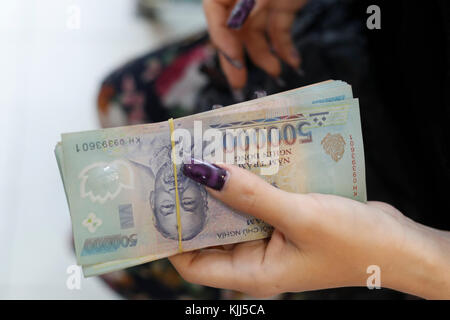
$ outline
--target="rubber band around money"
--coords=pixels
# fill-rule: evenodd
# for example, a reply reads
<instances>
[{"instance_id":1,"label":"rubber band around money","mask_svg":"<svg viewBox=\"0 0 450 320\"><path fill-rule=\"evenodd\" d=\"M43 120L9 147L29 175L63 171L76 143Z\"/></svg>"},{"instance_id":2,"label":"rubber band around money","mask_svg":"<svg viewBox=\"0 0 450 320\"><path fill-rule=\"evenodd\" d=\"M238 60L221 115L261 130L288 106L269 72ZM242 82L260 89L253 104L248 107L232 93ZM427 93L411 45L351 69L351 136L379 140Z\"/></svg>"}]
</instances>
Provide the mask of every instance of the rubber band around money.
<instances>
[{"instance_id":1,"label":"rubber band around money","mask_svg":"<svg viewBox=\"0 0 450 320\"><path fill-rule=\"evenodd\" d=\"M172 117L168 120L170 131L170 136L172 151L172 158L174 174L175 191L176 209L177 220L178 238L178 250L180 253L183 252L182 243L182 230L180 212L180 204L178 188L177 173L176 158L175 160L176 155L175 150L175 142L173 138L174 126L174 122Z\"/></svg>"}]
</instances>

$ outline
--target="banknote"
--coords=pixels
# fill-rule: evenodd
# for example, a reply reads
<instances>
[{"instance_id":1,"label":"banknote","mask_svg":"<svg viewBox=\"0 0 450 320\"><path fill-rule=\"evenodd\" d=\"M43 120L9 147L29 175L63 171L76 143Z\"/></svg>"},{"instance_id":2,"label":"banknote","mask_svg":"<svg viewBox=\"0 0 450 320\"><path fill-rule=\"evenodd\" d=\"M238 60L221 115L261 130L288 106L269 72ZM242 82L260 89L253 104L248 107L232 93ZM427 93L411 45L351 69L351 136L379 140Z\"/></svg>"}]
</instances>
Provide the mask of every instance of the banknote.
<instances>
[{"instance_id":1,"label":"banknote","mask_svg":"<svg viewBox=\"0 0 450 320\"><path fill-rule=\"evenodd\" d=\"M287 106L297 105L305 107L321 106L352 98L352 91L351 86L344 82L340 81L332 81L331 80L317 84L269 96L264 98L237 104L226 108L222 108L218 110L214 110L198 115L192 116L198 119L201 117L206 117L214 113L218 113L222 116L236 112L246 112L258 109L271 109L271 110L284 108ZM140 257L127 259L117 260L91 265L83 265L83 271L85 276L91 276L122 269L158 259L159 256L149 255ZM189 117L183 118L188 119Z\"/></svg>"},{"instance_id":2,"label":"banknote","mask_svg":"<svg viewBox=\"0 0 450 320\"><path fill-rule=\"evenodd\" d=\"M183 119L206 117L216 113L222 115L238 112L241 113L264 108L276 109L294 105L303 107L323 105L345 100L353 98L353 95L351 86L345 82L328 80L320 83L299 88L253 100L243 102L223 108L216 109L200 114L196 114Z\"/></svg>"},{"instance_id":3,"label":"banknote","mask_svg":"<svg viewBox=\"0 0 450 320\"><path fill-rule=\"evenodd\" d=\"M227 107L197 115L174 120L172 131L168 122L65 134L55 150L70 210L78 265L82 265L85 276L95 275L166 257L177 253L206 247L259 239L270 235L272 228L264 222L232 210L209 195L202 186L186 178L173 166L175 153L171 141L175 130L182 130L194 138L178 144L192 147L184 147L194 155L200 150L201 157L209 145L201 140L195 149L195 137L199 130L205 134L212 128L225 136L234 130L241 133L229 139L221 139L222 160L231 159L241 166L259 175L264 168L275 166L274 173L261 175L266 181L283 190L300 193L315 192L339 195L366 202L364 159L358 101L352 98L351 87L342 82L329 81L321 84L255 100L238 106ZM174 181L176 175L180 202L179 215L181 221L177 221ZM258 155L252 160L248 150L253 140L258 146ZM278 135L276 148L267 129L276 129ZM260 161L262 153L269 159L267 165ZM178 222L181 226L181 240L178 231ZM260 139L252 139L251 131ZM233 141L231 150L227 141ZM239 156L239 147L244 151Z\"/></svg>"}]
</instances>

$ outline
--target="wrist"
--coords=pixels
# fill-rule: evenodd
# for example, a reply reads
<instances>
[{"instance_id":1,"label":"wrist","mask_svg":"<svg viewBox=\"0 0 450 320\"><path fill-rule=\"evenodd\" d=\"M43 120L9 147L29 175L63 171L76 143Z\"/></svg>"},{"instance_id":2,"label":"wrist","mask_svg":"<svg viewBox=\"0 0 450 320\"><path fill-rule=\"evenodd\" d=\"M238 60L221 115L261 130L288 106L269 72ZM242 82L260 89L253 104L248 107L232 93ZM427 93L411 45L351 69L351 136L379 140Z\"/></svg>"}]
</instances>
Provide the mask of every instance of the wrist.
<instances>
[{"instance_id":1,"label":"wrist","mask_svg":"<svg viewBox=\"0 0 450 320\"><path fill-rule=\"evenodd\" d=\"M384 279L381 284L386 287L428 299L450 299L450 233L437 230L421 225L405 217L401 223L403 231L399 240L399 245L394 247L394 251L389 269L386 273L382 272L382 280L384 275Z\"/></svg>"}]
</instances>

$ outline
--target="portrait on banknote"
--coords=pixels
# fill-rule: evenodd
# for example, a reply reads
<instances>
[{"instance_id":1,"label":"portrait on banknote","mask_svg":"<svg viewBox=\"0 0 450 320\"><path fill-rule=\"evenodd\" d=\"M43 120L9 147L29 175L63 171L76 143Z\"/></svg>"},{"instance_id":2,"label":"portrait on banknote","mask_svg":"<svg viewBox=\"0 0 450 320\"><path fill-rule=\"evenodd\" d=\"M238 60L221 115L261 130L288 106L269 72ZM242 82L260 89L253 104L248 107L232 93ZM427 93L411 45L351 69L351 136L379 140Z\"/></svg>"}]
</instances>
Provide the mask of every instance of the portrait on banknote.
<instances>
[{"instance_id":1,"label":"portrait on banknote","mask_svg":"<svg viewBox=\"0 0 450 320\"><path fill-rule=\"evenodd\" d=\"M175 191L175 180L173 163L171 160L171 149L169 146L170 141L159 136L159 139L152 140L148 158L135 165L143 177L148 177L146 184L150 184L148 200L151 210L152 219L156 229L165 239L178 240L179 236L178 231L178 222ZM191 240L201 233L205 226L206 222L208 206L208 200L207 193L204 187L183 175L178 165L177 170L177 183L179 199L179 210L181 230L181 241Z\"/></svg>"}]
</instances>

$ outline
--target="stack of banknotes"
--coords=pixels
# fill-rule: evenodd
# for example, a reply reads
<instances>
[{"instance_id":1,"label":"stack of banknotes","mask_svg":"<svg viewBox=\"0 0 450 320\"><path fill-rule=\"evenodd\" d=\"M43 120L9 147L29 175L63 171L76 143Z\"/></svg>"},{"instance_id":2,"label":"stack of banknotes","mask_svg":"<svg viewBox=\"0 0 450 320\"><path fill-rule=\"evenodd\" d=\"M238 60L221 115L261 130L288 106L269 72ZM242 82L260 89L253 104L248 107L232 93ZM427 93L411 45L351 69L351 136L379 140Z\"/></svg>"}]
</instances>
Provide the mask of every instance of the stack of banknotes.
<instances>
[{"instance_id":1,"label":"stack of banknotes","mask_svg":"<svg viewBox=\"0 0 450 320\"><path fill-rule=\"evenodd\" d=\"M351 86L344 82L328 80L324 82L166 122L63 134L55 152L70 211L77 260L86 277L118 270L174 255L180 252L270 237L273 228L264 222L242 213L234 211L208 194L203 186L185 177L180 170L182 163L191 158L202 158L207 161L231 163L250 170L278 188L295 193L319 193L339 195L359 201L366 202L365 167L358 99L353 98Z\"/></svg>"}]
</instances>

